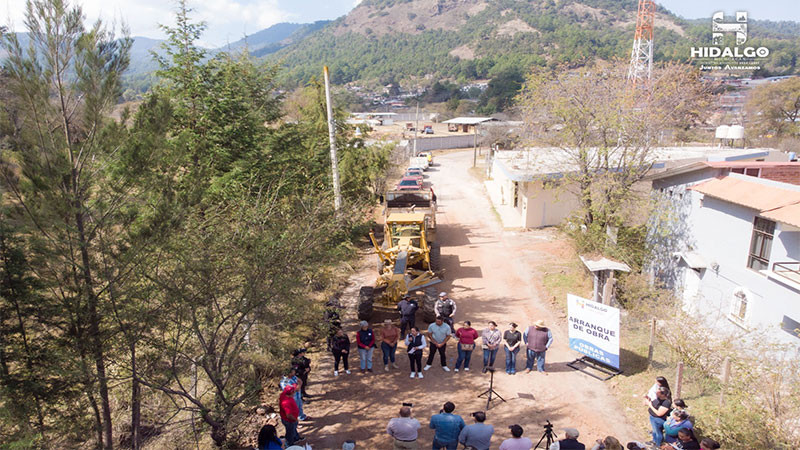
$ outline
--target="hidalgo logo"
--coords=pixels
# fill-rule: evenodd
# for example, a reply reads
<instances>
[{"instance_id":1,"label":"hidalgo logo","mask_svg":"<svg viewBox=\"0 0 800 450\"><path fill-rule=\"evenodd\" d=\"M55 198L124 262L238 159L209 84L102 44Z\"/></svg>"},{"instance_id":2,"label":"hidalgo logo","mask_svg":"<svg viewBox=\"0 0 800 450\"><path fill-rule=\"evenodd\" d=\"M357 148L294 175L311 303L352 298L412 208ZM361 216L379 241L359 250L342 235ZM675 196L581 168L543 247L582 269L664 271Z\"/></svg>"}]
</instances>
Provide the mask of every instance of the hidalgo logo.
<instances>
[{"instance_id":1,"label":"hidalgo logo","mask_svg":"<svg viewBox=\"0 0 800 450\"><path fill-rule=\"evenodd\" d=\"M763 58L769 55L769 49L765 47L740 47L747 41L748 35L748 16L747 12L741 11L737 11L733 22L726 22L723 11L713 13L711 26L712 36L712 47L691 47L691 58ZM725 34L734 33L736 37L736 46L732 48L730 47L722 47Z\"/></svg>"},{"instance_id":2,"label":"hidalgo logo","mask_svg":"<svg viewBox=\"0 0 800 450\"><path fill-rule=\"evenodd\" d=\"M712 14L712 45L722 45L723 43L724 33L732 32L736 33L736 42L737 46L745 43L747 39L747 12L739 11L736 12L736 21L732 23L728 23L724 22L724 13L720 11Z\"/></svg>"}]
</instances>

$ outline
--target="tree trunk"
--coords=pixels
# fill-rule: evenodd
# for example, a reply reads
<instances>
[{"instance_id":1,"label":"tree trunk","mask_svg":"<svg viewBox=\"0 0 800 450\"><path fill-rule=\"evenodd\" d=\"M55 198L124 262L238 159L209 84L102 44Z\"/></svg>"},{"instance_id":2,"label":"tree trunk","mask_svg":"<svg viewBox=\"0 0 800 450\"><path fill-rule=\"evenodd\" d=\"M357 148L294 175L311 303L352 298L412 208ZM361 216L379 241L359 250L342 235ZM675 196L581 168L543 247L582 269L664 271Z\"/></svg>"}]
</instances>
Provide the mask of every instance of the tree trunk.
<instances>
[{"instance_id":1,"label":"tree trunk","mask_svg":"<svg viewBox=\"0 0 800 450\"><path fill-rule=\"evenodd\" d=\"M96 448L99 450L103 449L103 428L102 421L99 409L96 401L94 397L89 389L89 385L87 383L87 392L86 392L89 402L94 414L95 424L96 437L97 441Z\"/></svg>"},{"instance_id":2,"label":"tree trunk","mask_svg":"<svg viewBox=\"0 0 800 450\"><path fill-rule=\"evenodd\" d=\"M141 433L140 429L141 413L140 385L137 377L136 358L136 343L132 341L130 345L130 351L132 376L131 399L131 434L132 450L139 450L141 441Z\"/></svg>"},{"instance_id":3,"label":"tree trunk","mask_svg":"<svg viewBox=\"0 0 800 450\"><path fill-rule=\"evenodd\" d=\"M109 450L113 449L112 421L107 378L105 368L103 345L100 329L100 318L98 312L98 299L93 287L93 280L91 270L88 244L85 233L84 218L83 214L84 206L80 192L77 169L73 165L72 174L72 193L74 201L76 227L78 232L79 246L81 256L84 291L87 296L89 335L92 356L94 360L102 410L102 420L104 440L104 449Z\"/></svg>"}]
</instances>

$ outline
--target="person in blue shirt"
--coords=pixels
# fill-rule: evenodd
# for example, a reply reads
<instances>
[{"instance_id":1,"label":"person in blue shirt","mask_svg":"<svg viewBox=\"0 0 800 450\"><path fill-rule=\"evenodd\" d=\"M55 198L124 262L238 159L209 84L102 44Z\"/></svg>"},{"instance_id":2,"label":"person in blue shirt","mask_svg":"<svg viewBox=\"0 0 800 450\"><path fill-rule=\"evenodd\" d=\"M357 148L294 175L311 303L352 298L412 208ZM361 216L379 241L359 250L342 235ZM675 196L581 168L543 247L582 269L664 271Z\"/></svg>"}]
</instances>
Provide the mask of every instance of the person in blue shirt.
<instances>
[{"instance_id":1,"label":"person in blue shirt","mask_svg":"<svg viewBox=\"0 0 800 450\"><path fill-rule=\"evenodd\" d=\"M296 368L291 367L286 375L279 381L279 385L282 390L291 385L295 385L296 387L294 398L299 410L299 420L308 420L309 418L303 413L303 402L301 394L301 390L302 380L296 375Z\"/></svg>"},{"instance_id":2,"label":"person in blue shirt","mask_svg":"<svg viewBox=\"0 0 800 450\"><path fill-rule=\"evenodd\" d=\"M258 436L258 450L280 450L284 449L284 445L278 437L276 429L273 425L263 425Z\"/></svg>"},{"instance_id":3,"label":"person in blue shirt","mask_svg":"<svg viewBox=\"0 0 800 450\"><path fill-rule=\"evenodd\" d=\"M439 450L443 449L450 450L456 450L458 445L458 440L461 430L465 427L465 423L462 417L451 413L455 410L455 405L451 402L446 402L439 414L433 415L430 420L430 428L435 430L433 441L432 450Z\"/></svg>"}]
</instances>

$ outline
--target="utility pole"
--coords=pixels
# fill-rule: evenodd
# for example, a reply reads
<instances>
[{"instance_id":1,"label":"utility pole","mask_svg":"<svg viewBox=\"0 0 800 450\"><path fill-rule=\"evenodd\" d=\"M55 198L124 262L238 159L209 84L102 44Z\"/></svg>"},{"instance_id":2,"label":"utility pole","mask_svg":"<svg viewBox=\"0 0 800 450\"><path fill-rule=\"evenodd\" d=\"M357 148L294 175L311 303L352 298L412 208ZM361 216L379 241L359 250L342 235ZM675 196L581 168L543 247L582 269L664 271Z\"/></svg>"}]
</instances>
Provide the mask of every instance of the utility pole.
<instances>
[{"instance_id":1,"label":"utility pole","mask_svg":"<svg viewBox=\"0 0 800 450\"><path fill-rule=\"evenodd\" d=\"M477 122L474 126L474 139L473 160L473 168L476 167L477 154L478 148L478 125Z\"/></svg>"},{"instance_id":2,"label":"utility pole","mask_svg":"<svg viewBox=\"0 0 800 450\"><path fill-rule=\"evenodd\" d=\"M413 152L411 156L414 157L417 155L417 136L419 125L419 101L417 101L416 110L416 118L414 130Z\"/></svg>"},{"instance_id":3,"label":"utility pole","mask_svg":"<svg viewBox=\"0 0 800 450\"><path fill-rule=\"evenodd\" d=\"M332 175L334 194L334 204L336 212L340 210L342 201L341 198L337 153L335 139L335 126L330 92L329 73L328 67L324 65L324 75L325 91L327 107L327 112L329 135L330 148L332 168Z\"/></svg>"}]
</instances>

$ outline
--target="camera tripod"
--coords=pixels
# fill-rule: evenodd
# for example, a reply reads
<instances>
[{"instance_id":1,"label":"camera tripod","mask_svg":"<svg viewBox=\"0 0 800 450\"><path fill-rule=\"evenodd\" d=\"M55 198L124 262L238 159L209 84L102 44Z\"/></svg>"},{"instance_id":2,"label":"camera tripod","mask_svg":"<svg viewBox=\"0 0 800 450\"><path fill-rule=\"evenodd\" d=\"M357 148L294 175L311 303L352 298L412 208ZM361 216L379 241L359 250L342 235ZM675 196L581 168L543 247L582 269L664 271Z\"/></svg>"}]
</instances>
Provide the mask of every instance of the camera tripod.
<instances>
[{"instance_id":1,"label":"camera tripod","mask_svg":"<svg viewBox=\"0 0 800 450\"><path fill-rule=\"evenodd\" d=\"M534 448L535 449L539 448L539 446L542 442L546 440L546 444L544 448L549 449L552 443L554 443L557 437L557 436L553 431L553 425L547 420L544 426L544 432L542 436Z\"/></svg>"},{"instance_id":2,"label":"camera tripod","mask_svg":"<svg viewBox=\"0 0 800 450\"><path fill-rule=\"evenodd\" d=\"M487 396L487 405L486 410L490 409L493 394L495 396L504 402L507 401L501 397L493 388L493 378L495 370L493 367L487 367L484 369L484 373L489 371L490 375L490 384L488 389L482 393L477 396L478 397Z\"/></svg>"}]
</instances>

